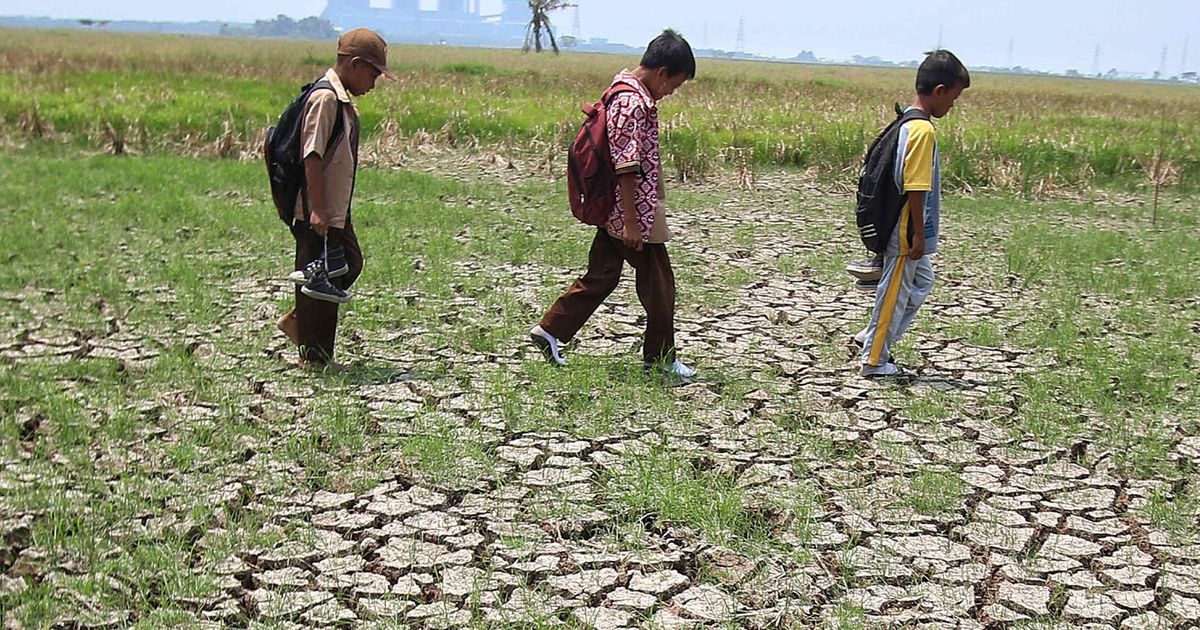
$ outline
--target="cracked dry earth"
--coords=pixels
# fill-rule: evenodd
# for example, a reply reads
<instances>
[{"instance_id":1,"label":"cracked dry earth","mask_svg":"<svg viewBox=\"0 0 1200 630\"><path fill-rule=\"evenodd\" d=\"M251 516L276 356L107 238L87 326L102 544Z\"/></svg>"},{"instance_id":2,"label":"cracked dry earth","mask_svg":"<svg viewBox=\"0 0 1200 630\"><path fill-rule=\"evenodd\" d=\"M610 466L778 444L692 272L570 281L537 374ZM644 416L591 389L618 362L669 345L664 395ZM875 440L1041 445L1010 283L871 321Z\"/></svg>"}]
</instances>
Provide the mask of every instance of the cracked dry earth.
<instances>
[{"instance_id":1,"label":"cracked dry earth","mask_svg":"<svg viewBox=\"0 0 1200 630\"><path fill-rule=\"evenodd\" d=\"M381 440L413 435L431 417L492 455L492 470L463 484L437 484L411 469L362 492L306 492L274 497L262 491L262 476L296 474L295 465L276 461L271 454L304 426L304 417L279 423L268 443L248 444L244 463L207 471L196 483L205 500L232 510L267 512L280 535L272 546L239 549L218 563L198 563L193 571L217 576L218 591L179 602L202 627L571 627L576 628L839 627L851 609L864 627L965 628L1196 628L1200 613L1200 545L1182 543L1152 526L1140 509L1172 480L1126 477L1086 440L1068 447L1040 445L1005 423L1021 405L1014 375L1060 369L1051 358L1027 349L973 347L943 330L955 319L988 319L1012 326L1024 316L1011 295L974 286L962 260L939 259L940 282L913 334L917 376L902 386L860 380L840 341L861 322L871 299L845 284L773 272L778 258L821 249L822 243L806 236L807 223L841 220L818 212L795 216L755 209L794 203L795 176L780 175L708 211L677 215L674 250L748 271L750 279L725 306L682 308L678 342L701 371L748 374L758 386L734 406L716 404L722 384L702 379L670 390L679 409L690 409L689 422L632 414L609 434L582 436L569 431L512 432L494 402L468 380L409 376L345 387L344 396L366 408ZM645 515L633 541L608 535L619 516L604 499L606 480L628 455L666 448L734 480L748 509L778 540L754 553L712 541L698 530ZM107 338L86 340L52 320L26 317L15 301L4 310L14 331L0 346L8 362L109 356L136 366L157 354L144 330L114 327ZM511 371L515 388L523 384L517 366L534 359L515 327L513 348L493 354L411 345L419 331L354 331L352 317L343 330L350 361L385 361L406 370L435 359L458 371ZM240 365L263 352L252 347L239 354L211 348L201 354L219 382L242 383L233 405L262 421L285 418L319 383L247 374ZM635 362L641 313L627 281L570 347L574 353ZM462 261L458 273L486 277L527 306L531 320L545 305L547 287L565 285L579 269L484 265ZM36 514L8 515L0 530L8 591L34 579L52 582L67 567L47 567L26 537ZM229 318L251 335L272 329L273 305L292 289L278 280L252 279L235 284ZM175 393L129 404L162 417L161 429L143 439L172 441L171 425L209 423L219 405ZM908 502L915 470L944 471L962 480L962 492L946 510L930 516ZM117 545L165 528L185 532L197 526L168 504L163 514L142 514L111 533ZM904 401L937 394L957 401L949 417L930 422L908 418ZM42 475L18 459L3 462L0 493L18 493ZM62 621L64 627L120 627L131 621L128 612L95 610ZM465 294L449 305L456 326L471 326L492 316ZM1200 453L1200 439L1180 429L1165 457L1193 461ZM762 226L753 247L740 247L732 235L752 215ZM205 346L208 331L181 327L167 341ZM396 298L372 292L367 277L356 298L361 302ZM811 510L778 509L795 496L811 497ZM140 300L173 300L169 288L138 296ZM692 191L724 194L728 186L691 187ZM272 352L284 352L281 336L274 335ZM201 548L210 533L192 531Z\"/></svg>"}]
</instances>

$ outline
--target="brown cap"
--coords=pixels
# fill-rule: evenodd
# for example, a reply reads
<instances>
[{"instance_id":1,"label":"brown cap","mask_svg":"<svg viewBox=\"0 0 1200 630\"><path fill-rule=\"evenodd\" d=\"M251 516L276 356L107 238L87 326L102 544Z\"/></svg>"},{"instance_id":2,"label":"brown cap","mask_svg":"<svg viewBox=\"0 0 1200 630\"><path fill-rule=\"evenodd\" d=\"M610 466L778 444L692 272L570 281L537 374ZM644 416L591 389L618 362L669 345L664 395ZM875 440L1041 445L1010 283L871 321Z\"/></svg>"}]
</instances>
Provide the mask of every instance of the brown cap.
<instances>
[{"instance_id":1,"label":"brown cap","mask_svg":"<svg viewBox=\"0 0 1200 630\"><path fill-rule=\"evenodd\" d=\"M396 76L387 68L387 45L380 35L371 30L364 28L357 28L343 34L338 41L337 54L355 56L361 58L374 66L386 77L395 80Z\"/></svg>"}]
</instances>

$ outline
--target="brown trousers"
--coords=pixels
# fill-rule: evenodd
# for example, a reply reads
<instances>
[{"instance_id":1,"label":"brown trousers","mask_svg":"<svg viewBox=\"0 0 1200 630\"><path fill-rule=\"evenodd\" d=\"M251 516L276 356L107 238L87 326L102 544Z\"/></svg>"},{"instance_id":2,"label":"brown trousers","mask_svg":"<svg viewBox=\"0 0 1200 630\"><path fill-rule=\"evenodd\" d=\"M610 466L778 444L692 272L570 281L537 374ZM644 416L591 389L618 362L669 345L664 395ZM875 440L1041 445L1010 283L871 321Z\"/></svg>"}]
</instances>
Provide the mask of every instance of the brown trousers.
<instances>
[{"instance_id":1,"label":"brown trousers","mask_svg":"<svg viewBox=\"0 0 1200 630\"><path fill-rule=\"evenodd\" d=\"M299 353L301 359L317 363L332 363L334 359L334 349L340 304L313 299L303 294L298 284L295 289L296 307L287 315L297 319ZM361 273L363 266L363 256L351 221L348 216L344 229L329 228L329 242L338 242L343 246L349 270L345 275L331 279L331 283L343 289L349 289ZM296 221L291 229L296 243L295 267L298 271L322 255L324 246L323 238L314 232L306 222Z\"/></svg>"},{"instance_id":2,"label":"brown trousers","mask_svg":"<svg viewBox=\"0 0 1200 630\"><path fill-rule=\"evenodd\" d=\"M629 263L636 271L636 292L647 315L642 361L649 363L673 360L675 351L674 334L674 318L676 293L675 280L665 244L645 244L640 252L629 248L622 241L611 236L603 229L598 230L589 252L587 272L570 286L557 300L540 322L543 329L562 341L570 341L589 318L618 285L625 261Z\"/></svg>"}]
</instances>

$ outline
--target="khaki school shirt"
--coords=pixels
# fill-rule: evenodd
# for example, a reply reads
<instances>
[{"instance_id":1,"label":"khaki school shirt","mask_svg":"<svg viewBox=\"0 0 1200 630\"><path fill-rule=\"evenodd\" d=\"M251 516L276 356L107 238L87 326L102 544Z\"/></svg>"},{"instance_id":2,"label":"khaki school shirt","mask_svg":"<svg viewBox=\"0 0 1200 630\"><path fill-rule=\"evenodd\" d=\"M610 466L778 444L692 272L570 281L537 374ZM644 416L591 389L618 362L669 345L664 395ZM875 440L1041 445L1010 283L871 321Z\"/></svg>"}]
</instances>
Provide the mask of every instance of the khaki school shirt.
<instances>
[{"instance_id":1,"label":"khaki school shirt","mask_svg":"<svg viewBox=\"0 0 1200 630\"><path fill-rule=\"evenodd\" d=\"M318 90L309 97L304 110L301 134L301 155L306 158L314 154L321 158L325 201L329 227L344 229L349 212L354 185L359 133L359 120L358 111L336 72L330 68L323 77L332 84L334 91ZM329 153L325 155L339 110L344 113L343 134ZM303 199L298 194L294 216L300 220L305 220Z\"/></svg>"}]
</instances>

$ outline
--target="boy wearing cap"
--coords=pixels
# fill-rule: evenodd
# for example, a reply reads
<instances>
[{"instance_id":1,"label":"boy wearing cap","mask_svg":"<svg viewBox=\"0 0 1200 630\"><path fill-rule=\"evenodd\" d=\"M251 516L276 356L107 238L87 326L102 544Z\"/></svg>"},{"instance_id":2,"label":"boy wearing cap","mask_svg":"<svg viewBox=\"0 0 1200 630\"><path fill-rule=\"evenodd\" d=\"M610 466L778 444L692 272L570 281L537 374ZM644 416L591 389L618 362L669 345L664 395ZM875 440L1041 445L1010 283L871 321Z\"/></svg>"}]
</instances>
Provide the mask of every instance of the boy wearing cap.
<instances>
[{"instance_id":1,"label":"boy wearing cap","mask_svg":"<svg viewBox=\"0 0 1200 630\"><path fill-rule=\"evenodd\" d=\"M371 92L380 74L394 78L386 65L386 43L379 35L361 27L339 37L336 64L322 76L333 88L313 90L306 101L301 127L301 143L306 187L297 198L292 231L296 244L295 271L290 277L300 285L296 289L296 306L279 320L278 327L299 347L301 365L330 366L333 362L339 304L349 300L348 289L362 272L363 260L351 219L351 204L357 167L360 126L358 111L351 98ZM339 116L341 120L339 136L332 138Z\"/></svg>"}]
</instances>

